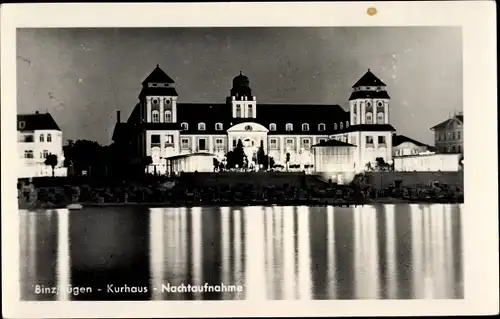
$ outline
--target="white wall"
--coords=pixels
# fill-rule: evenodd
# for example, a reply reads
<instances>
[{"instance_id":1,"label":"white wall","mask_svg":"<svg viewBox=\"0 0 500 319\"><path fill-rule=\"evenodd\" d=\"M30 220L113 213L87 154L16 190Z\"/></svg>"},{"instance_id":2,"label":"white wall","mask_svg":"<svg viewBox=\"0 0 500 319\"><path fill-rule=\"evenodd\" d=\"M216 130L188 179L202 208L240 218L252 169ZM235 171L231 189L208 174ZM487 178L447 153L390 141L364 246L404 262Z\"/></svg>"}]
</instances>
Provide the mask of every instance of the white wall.
<instances>
[{"instance_id":1,"label":"white wall","mask_svg":"<svg viewBox=\"0 0 500 319\"><path fill-rule=\"evenodd\" d=\"M180 146L179 131L171 130L147 130L146 133L146 156L153 156L153 164L158 165L166 165L165 160L161 159L164 158L174 156L180 154ZM160 142L159 149L155 147L156 151L151 148L151 139L152 135L160 135ZM166 141L167 135L173 135L173 146L166 147Z\"/></svg>"},{"instance_id":2,"label":"white wall","mask_svg":"<svg viewBox=\"0 0 500 319\"><path fill-rule=\"evenodd\" d=\"M461 156L460 154L432 154L430 155L418 155L414 156L394 157L394 169L397 171L406 171L410 172L415 171L440 171L444 172L449 171L460 171L460 163L459 163Z\"/></svg>"},{"instance_id":3,"label":"white wall","mask_svg":"<svg viewBox=\"0 0 500 319\"><path fill-rule=\"evenodd\" d=\"M413 155L427 151L429 149L425 146L419 146L411 142L404 142L397 146L393 147L393 156L402 156Z\"/></svg>"}]
</instances>

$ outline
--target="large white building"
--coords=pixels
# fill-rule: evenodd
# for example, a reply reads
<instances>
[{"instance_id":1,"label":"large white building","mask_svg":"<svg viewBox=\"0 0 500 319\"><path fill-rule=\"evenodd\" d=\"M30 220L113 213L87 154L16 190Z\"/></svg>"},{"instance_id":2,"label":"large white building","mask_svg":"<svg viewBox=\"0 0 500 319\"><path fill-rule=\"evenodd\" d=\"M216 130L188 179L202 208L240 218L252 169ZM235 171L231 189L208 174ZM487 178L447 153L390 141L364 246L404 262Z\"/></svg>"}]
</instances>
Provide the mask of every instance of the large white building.
<instances>
[{"instance_id":1,"label":"large white building","mask_svg":"<svg viewBox=\"0 0 500 319\"><path fill-rule=\"evenodd\" d=\"M17 116L17 125L18 163L18 178L24 178L48 176L52 176L52 168L44 164L47 155L52 154L56 155L58 159L58 164L54 169L55 176L67 176L67 169L63 167L64 157L62 143L62 131L49 113L42 113L36 112L33 114L22 114Z\"/></svg>"},{"instance_id":2,"label":"large white building","mask_svg":"<svg viewBox=\"0 0 500 319\"><path fill-rule=\"evenodd\" d=\"M138 102L126 122L121 122L119 110L112 139L117 143L126 143L136 150L139 156L152 156L153 163L149 170L164 173L172 169L168 158L191 154L206 153L222 158L237 145L238 140L242 141L247 155L253 155L262 143L265 151L278 164L284 165L288 154L290 159L289 165L310 165L325 163L325 159L316 159L312 151L314 145L333 139L349 144L349 155L352 159L348 169L343 163L342 168L354 172L363 171L368 163L375 164L377 158L381 157L385 162L391 162L393 155L393 134L396 130L390 123L390 98L386 90L386 85L369 70L352 86L352 93L349 99L349 112L338 105L288 104L261 104L252 92L249 79L240 72L233 80L229 95L224 103L179 103L174 81L158 66L143 82ZM331 156L330 151L317 151L317 156ZM315 171L320 171L322 167L316 167Z\"/></svg>"}]
</instances>

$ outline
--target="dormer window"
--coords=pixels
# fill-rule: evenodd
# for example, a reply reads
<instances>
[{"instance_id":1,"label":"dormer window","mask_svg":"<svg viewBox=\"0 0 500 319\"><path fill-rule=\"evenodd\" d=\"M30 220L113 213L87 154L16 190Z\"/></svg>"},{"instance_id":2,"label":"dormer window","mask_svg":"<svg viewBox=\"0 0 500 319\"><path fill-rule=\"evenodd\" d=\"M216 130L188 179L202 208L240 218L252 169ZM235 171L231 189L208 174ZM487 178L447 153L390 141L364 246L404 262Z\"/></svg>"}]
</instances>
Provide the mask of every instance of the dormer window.
<instances>
[{"instance_id":1,"label":"dormer window","mask_svg":"<svg viewBox=\"0 0 500 319\"><path fill-rule=\"evenodd\" d=\"M205 131L206 128L205 123L202 122L198 124L198 130L203 131Z\"/></svg>"},{"instance_id":2,"label":"dormer window","mask_svg":"<svg viewBox=\"0 0 500 319\"><path fill-rule=\"evenodd\" d=\"M181 124L181 128L184 130L188 130L188 123L184 122L182 123Z\"/></svg>"},{"instance_id":3,"label":"dormer window","mask_svg":"<svg viewBox=\"0 0 500 319\"><path fill-rule=\"evenodd\" d=\"M218 131L222 131L223 129L223 124L221 123L216 123L215 125L215 129Z\"/></svg>"},{"instance_id":4,"label":"dormer window","mask_svg":"<svg viewBox=\"0 0 500 319\"><path fill-rule=\"evenodd\" d=\"M270 131L276 131L276 124L275 123L271 123L269 126Z\"/></svg>"},{"instance_id":5,"label":"dormer window","mask_svg":"<svg viewBox=\"0 0 500 319\"><path fill-rule=\"evenodd\" d=\"M40 134L39 140L40 142L44 142L45 141L44 134Z\"/></svg>"},{"instance_id":6,"label":"dormer window","mask_svg":"<svg viewBox=\"0 0 500 319\"><path fill-rule=\"evenodd\" d=\"M337 123L334 123L334 130L337 130Z\"/></svg>"},{"instance_id":7,"label":"dormer window","mask_svg":"<svg viewBox=\"0 0 500 319\"><path fill-rule=\"evenodd\" d=\"M323 123L322 123L318 125L318 130L321 131L325 131L326 129L326 125Z\"/></svg>"},{"instance_id":8,"label":"dormer window","mask_svg":"<svg viewBox=\"0 0 500 319\"><path fill-rule=\"evenodd\" d=\"M155 110L153 110L152 113L152 122L155 123L159 123L159 111Z\"/></svg>"},{"instance_id":9,"label":"dormer window","mask_svg":"<svg viewBox=\"0 0 500 319\"><path fill-rule=\"evenodd\" d=\"M349 126L349 121L346 121L346 126L344 127L348 128Z\"/></svg>"},{"instance_id":10,"label":"dormer window","mask_svg":"<svg viewBox=\"0 0 500 319\"><path fill-rule=\"evenodd\" d=\"M18 125L19 129L24 129L25 127L25 121L19 121Z\"/></svg>"},{"instance_id":11,"label":"dormer window","mask_svg":"<svg viewBox=\"0 0 500 319\"><path fill-rule=\"evenodd\" d=\"M293 124L291 123L287 123L286 126L286 131L292 131L293 129Z\"/></svg>"},{"instance_id":12,"label":"dormer window","mask_svg":"<svg viewBox=\"0 0 500 319\"><path fill-rule=\"evenodd\" d=\"M164 122L169 123L173 122L172 121L172 112L170 110L166 110L164 116L165 116L164 121Z\"/></svg>"},{"instance_id":13,"label":"dormer window","mask_svg":"<svg viewBox=\"0 0 500 319\"><path fill-rule=\"evenodd\" d=\"M340 126L341 131L343 128L343 123L342 122L339 124Z\"/></svg>"},{"instance_id":14,"label":"dormer window","mask_svg":"<svg viewBox=\"0 0 500 319\"><path fill-rule=\"evenodd\" d=\"M303 123L302 126L302 131L309 131L309 124L305 123Z\"/></svg>"}]
</instances>

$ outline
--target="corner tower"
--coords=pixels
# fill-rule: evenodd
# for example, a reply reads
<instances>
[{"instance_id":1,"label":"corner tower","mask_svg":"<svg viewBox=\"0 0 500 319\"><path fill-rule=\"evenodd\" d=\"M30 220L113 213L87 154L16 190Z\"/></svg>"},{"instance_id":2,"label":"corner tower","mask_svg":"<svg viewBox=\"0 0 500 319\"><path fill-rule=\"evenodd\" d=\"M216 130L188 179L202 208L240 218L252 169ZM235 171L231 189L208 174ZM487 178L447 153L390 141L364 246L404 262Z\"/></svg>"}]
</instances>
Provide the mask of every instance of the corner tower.
<instances>
[{"instance_id":1,"label":"corner tower","mask_svg":"<svg viewBox=\"0 0 500 319\"><path fill-rule=\"evenodd\" d=\"M351 125L373 124L389 124L389 104L390 98L386 90L386 85L368 69L368 71L352 86L353 91L349 99L350 103L350 121Z\"/></svg>"},{"instance_id":2,"label":"corner tower","mask_svg":"<svg viewBox=\"0 0 500 319\"><path fill-rule=\"evenodd\" d=\"M233 80L232 87L230 91L230 95L227 99L227 103L232 105L232 118L256 118L256 97L252 95L249 79L240 71L240 74L236 76Z\"/></svg>"},{"instance_id":3,"label":"corner tower","mask_svg":"<svg viewBox=\"0 0 500 319\"><path fill-rule=\"evenodd\" d=\"M177 123L177 101L178 95L175 88L175 81L170 77L157 65L150 75L142 82L142 87L143 87L139 96L141 108L141 115L140 113L141 122L154 123Z\"/></svg>"}]
</instances>

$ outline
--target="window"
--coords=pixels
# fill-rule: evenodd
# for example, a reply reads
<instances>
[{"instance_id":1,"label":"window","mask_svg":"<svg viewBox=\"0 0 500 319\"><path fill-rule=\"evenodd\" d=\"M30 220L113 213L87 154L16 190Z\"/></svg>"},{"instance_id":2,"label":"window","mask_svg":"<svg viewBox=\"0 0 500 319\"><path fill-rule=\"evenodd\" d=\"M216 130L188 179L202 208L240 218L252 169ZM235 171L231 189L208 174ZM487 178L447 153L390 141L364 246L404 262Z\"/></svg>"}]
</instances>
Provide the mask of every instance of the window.
<instances>
[{"instance_id":1,"label":"window","mask_svg":"<svg viewBox=\"0 0 500 319\"><path fill-rule=\"evenodd\" d=\"M217 131L221 131L223 128L223 124L221 123L216 123L215 126L215 128Z\"/></svg>"},{"instance_id":2,"label":"window","mask_svg":"<svg viewBox=\"0 0 500 319\"><path fill-rule=\"evenodd\" d=\"M447 147L447 151L448 153L451 152L451 147L449 144Z\"/></svg>"},{"instance_id":3,"label":"window","mask_svg":"<svg viewBox=\"0 0 500 319\"><path fill-rule=\"evenodd\" d=\"M159 111L155 110L153 110L152 113L152 122L154 123L158 123L159 121Z\"/></svg>"},{"instance_id":4,"label":"window","mask_svg":"<svg viewBox=\"0 0 500 319\"><path fill-rule=\"evenodd\" d=\"M24 129L25 127L25 121L20 121L18 124L19 129Z\"/></svg>"},{"instance_id":5,"label":"window","mask_svg":"<svg viewBox=\"0 0 500 319\"><path fill-rule=\"evenodd\" d=\"M378 144L386 144L386 140L385 136L378 136Z\"/></svg>"},{"instance_id":6,"label":"window","mask_svg":"<svg viewBox=\"0 0 500 319\"><path fill-rule=\"evenodd\" d=\"M172 121L172 112L170 110L166 110L164 116L165 114L164 122L169 123L173 122Z\"/></svg>"},{"instance_id":7,"label":"window","mask_svg":"<svg viewBox=\"0 0 500 319\"><path fill-rule=\"evenodd\" d=\"M377 123L380 124L384 124L384 113L380 112L377 115Z\"/></svg>"},{"instance_id":8,"label":"window","mask_svg":"<svg viewBox=\"0 0 500 319\"><path fill-rule=\"evenodd\" d=\"M252 105L248 105L248 116L249 118L253 118L253 107Z\"/></svg>"},{"instance_id":9,"label":"window","mask_svg":"<svg viewBox=\"0 0 500 319\"><path fill-rule=\"evenodd\" d=\"M41 158L47 158L48 154L49 154L47 150L44 150L41 154Z\"/></svg>"},{"instance_id":10,"label":"window","mask_svg":"<svg viewBox=\"0 0 500 319\"><path fill-rule=\"evenodd\" d=\"M188 123L184 123L186 122L182 123L181 124L181 128L184 130L188 130Z\"/></svg>"},{"instance_id":11,"label":"window","mask_svg":"<svg viewBox=\"0 0 500 319\"><path fill-rule=\"evenodd\" d=\"M319 140L318 138L318 143L322 143L327 141L326 140L325 138L320 138Z\"/></svg>"},{"instance_id":12,"label":"window","mask_svg":"<svg viewBox=\"0 0 500 319\"><path fill-rule=\"evenodd\" d=\"M343 125L342 121L339 125L339 126L342 131L343 127Z\"/></svg>"},{"instance_id":13,"label":"window","mask_svg":"<svg viewBox=\"0 0 500 319\"><path fill-rule=\"evenodd\" d=\"M198 124L198 130L203 131L206 129L205 125L206 124L202 122Z\"/></svg>"},{"instance_id":14,"label":"window","mask_svg":"<svg viewBox=\"0 0 500 319\"><path fill-rule=\"evenodd\" d=\"M31 150L25 150L24 154L24 158L34 158L33 151Z\"/></svg>"},{"instance_id":15,"label":"window","mask_svg":"<svg viewBox=\"0 0 500 319\"><path fill-rule=\"evenodd\" d=\"M47 142L52 142L52 138L51 134L47 134Z\"/></svg>"},{"instance_id":16,"label":"window","mask_svg":"<svg viewBox=\"0 0 500 319\"><path fill-rule=\"evenodd\" d=\"M278 147L277 143L277 139L273 139L275 138L271 139L270 140L270 149L277 149Z\"/></svg>"},{"instance_id":17,"label":"window","mask_svg":"<svg viewBox=\"0 0 500 319\"><path fill-rule=\"evenodd\" d=\"M383 102L382 101L378 101L377 104L378 107L382 107L383 106Z\"/></svg>"},{"instance_id":18,"label":"window","mask_svg":"<svg viewBox=\"0 0 500 319\"><path fill-rule=\"evenodd\" d=\"M233 138L232 143L232 147L235 148L236 148L237 144L237 140L234 140Z\"/></svg>"},{"instance_id":19,"label":"window","mask_svg":"<svg viewBox=\"0 0 500 319\"><path fill-rule=\"evenodd\" d=\"M367 107L371 107L372 106L372 102L371 101L367 101L366 104Z\"/></svg>"},{"instance_id":20,"label":"window","mask_svg":"<svg viewBox=\"0 0 500 319\"><path fill-rule=\"evenodd\" d=\"M458 145L457 148L457 152L461 153L462 152L461 147L461 145Z\"/></svg>"},{"instance_id":21,"label":"window","mask_svg":"<svg viewBox=\"0 0 500 319\"><path fill-rule=\"evenodd\" d=\"M165 135L165 148L168 147L173 147L174 145L174 136L172 135Z\"/></svg>"},{"instance_id":22,"label":"window","mask_svg":"<svg viewBox=\"0 0 500 319\"><path fill-rule=\"evenodd\" d=\"M357 122L357 114L355 113L352 114L353 123L356 124Z\"/></svg>"},{"instance_id":23,"label":"window","mask_svg":"<svg viewBox=\"0 0 500 319\"><path fill-rule=\"evenodd\" d=\"M352 135L354 136L351 136L351 144L356 145L357 140L356 142L356 136Z\"/></svg>"},{"instance_id":24,"label":"window","mask_svg":"<svg viewBox=\"0 0 500 319\"><path fill-rule=\"evenodd\" d=\"M366 115L366 124L373 124L373 116L371 112L367 112Z\"/></svg>"},{"instance_id":25,"label":"window","mask_svg":"<svg viewBox=\"0 0 500 319\"><path fill-rule=\"evenodd\" d=\"M461 140L459 139L463 138L461 137L461 133L459 130L457 133L457 139Z\"/></svg>"},{"instance_id":26,"label":"window","mask_svg":"<svg viewBox=\"0 0 500 319\"><path fill-rule=\"evenodd\" d=\"M166 103L164 104L168 104L167 105L171 103L170 99L168 99L166 98L164 102Z\"/></svg>"},{"instance_id":27,"label":"window","mask_svg":"<svg viewBox=\"0 0 500 319\"><path fill-rule=\"evenodd\" d=\"M275 123L271 123L269 126L270 131L276 131L276 124Z\"/></svg>"},{"instance_id":28,"label":"window","mask_svg":"<svg viewBox=\"0 0 500 319\"><path fill-rule=\"evenodd\" d=\"M309 149L310 147L310 140L309 138L305 138L301 140L302 144L301 142L302 145L300 146L305 149Z\"/></svg>"},{"instance_id":29,"label":"window","mask_svg":"<svg viewBox=\"0 0 500 319\"><path fill-rule=\"evenodd\" d=\"M287 139L286 142L286 147L289 148L293 148L294 146L294 139Z\"/></svg>"},{"instance_id":30,"label":"window","mask_svg":"<svg viewBox=\"0 0 500 319\"><path fill-rule=\"evenodd\" d=\"M40 134L39 140L40 142L44 142L45 138L44 140L44 134Z\"/></svg>"},{"instance_id":31,"label":"window","mask_svg":"<svg viewBox=\"0 0 500 319\"><path fill-rule=\"evenodd\" d=\"M219 138L218 138L216 139L215 140L216 148L219 149L223 148L223 139Z\"/></svg>"},{"instance_id":32,"label":"window","mask_svg":"<svg viewBox=\"0 0 500 319\"><path fill-rule=\"evenodd\" d=\"M346 123L345 127L348 128L349 126L349 121L346 121Z\"/></svg>"},{"instance_id":33,"label":"window","mask_svg":"<svg viewBox=\"0 0 500 319\"><path fill-rule=\"evenodd\" d=\"M241 108L240 104L237 104L236 107L236 116L234 117L238 118L241 118Z\"/></svg>"},{"instance_id":34,"label":"window","mask_svg":"<svg viewBox=\"0 0 500 319\"><path fill-rule=\"evenodd\" d=\"M181 141L181 149L189 149L189 139L187 138L182 138Z\"/></svg>"},{"instance_id":35,"label":"window","mask_svg":"<svg viewBox=\"0 0 500 319\"><path fill-rule=\"evenodd\" d=\"M309 131L309 124L305 123L303 124L302 125L302 131Z\"/></svg>"},{"instance_id":36,"label":"window","mask_svg":"<svg viewBox=\"0 0 500 319\"><path fill-rule=\"evenodd\" d=\"M455 150L455 146L453 144L451 147L451 150L454 154Z\"/></svg>"},{"instance_id":37,"label":"window","mask_svg":"<svg viewBox=\"0 0 500 319\"><path fill-rule=\"evenodd\" d=\"M371 144L373 146L374 141L372 136L367 136L365 137L366 139L366 144Z\"/></svg>"},{"instance_id":38,"label":"window","mask_svg":"<svg viewBox=\"0 0 500 319\"><path fill-rule=\"evenodd\" d=\"M321 131L325 131L326 129L326 125L323 123L322 123L318 125L318 130Z\"/></svg>"},{"instance_id":39,"label":"window","mask_svg":"<svg viewBox=\"0 0 500 319\"><path fill-rule=\"evenodd\" d=\"M291 123L287 123L286 126L286 131L292 131L293 129L293 125Z\"/></svg>"},{"instance_id":40,"label":"window","mask_svg":"<svg viewBox=\"0 0 500 319\"><path fill-rule=\"evenodd\" d=\"M161 135L155 134L153 135L151 135L151 148L157 147L159 148L161 147L160 136Z\"/></svg>"},{"instance_id":41,"label":"window","mask_svg":"<svg viewBox=\"0 0 500 319\"><path fill-rule=\"evenodd\" d=\"M451 140L451 132L447 132L447 140Z\"/></svg>"},{"instance_id":42,"label":"window","mask_svg":"<svg viewBox=\"0 0 500 319\"><path fill-rule=\"evenodd\" d=\"M205 151L207 150L207 146L206 139L204 138L200 138L198 141L198 150L201 151Z\"/></svg>"},{"instance_id":43,"label":"window","mask_svg":"<svg viewBox=\"0 0 500 319\"><path fill-rule=\"evenodd\" d=\"M337 123L334 123L334 130L337 130Z\"/></svg>"},{"instance_id":44,"label":"window","mask_svg":"<svg viewBox=\"0 0 500 319\"><path fill-rule=\"evenodd\" d=\"M452 139L455 140L455 132L452 132Z\"/></svg>"}]
</instances>

